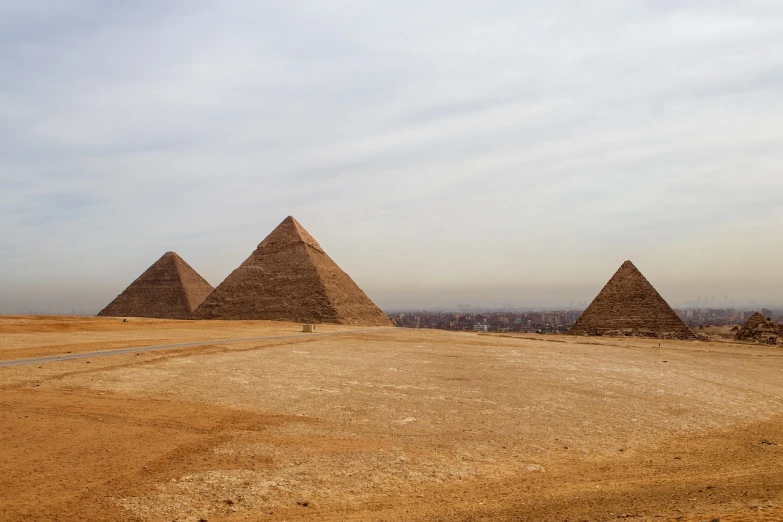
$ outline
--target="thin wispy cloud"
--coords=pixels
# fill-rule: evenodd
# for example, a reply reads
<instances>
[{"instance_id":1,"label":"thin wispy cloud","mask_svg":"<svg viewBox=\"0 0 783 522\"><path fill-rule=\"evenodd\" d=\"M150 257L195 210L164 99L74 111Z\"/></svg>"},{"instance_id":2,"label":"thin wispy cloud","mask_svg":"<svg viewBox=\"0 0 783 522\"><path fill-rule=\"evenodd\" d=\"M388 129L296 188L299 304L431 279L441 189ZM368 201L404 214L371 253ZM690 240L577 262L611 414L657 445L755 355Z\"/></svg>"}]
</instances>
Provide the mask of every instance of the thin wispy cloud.
<instances>
[{"instance_id":1,"label":"thin wispy cloud","mask_svg":"<svg viewBox=\"0 0 783 522\"><path fill-rule=\"evenodd\" d=\"M622 261L630 257L673 303L712 292L773 303L782 303L783 277L774 262L783 252L776 239L783 224L780 140L783 134L783 5L770 1L728 2L397 2L380 4L354 1L266 2L0 2L0 310L100 308L166 250L176 250L214 285L220 282L282 218L293 213L348 273L380 303L488 301L503 293L505 302L530 305L590 299Z\"/></svg>"}]
</instances>

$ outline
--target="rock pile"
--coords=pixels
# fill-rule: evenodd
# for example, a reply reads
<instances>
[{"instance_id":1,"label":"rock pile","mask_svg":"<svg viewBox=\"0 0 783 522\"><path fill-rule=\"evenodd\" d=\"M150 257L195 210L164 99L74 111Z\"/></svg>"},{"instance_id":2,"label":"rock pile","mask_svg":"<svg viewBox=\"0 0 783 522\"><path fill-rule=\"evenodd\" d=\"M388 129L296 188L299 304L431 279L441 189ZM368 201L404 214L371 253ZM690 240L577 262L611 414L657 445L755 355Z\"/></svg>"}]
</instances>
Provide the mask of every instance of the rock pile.
<instances>
[{"instance_id":1,"label":"rock pile","mask_svg":"<svg viewBox=\"0 0 783 522\"><path fill-rule=\"evenodd\" d=\"M107 306L97 316L162 318L169 319L190 319L193 312L213 290L212 286L205 280L177 254L173 252L167 252L151 266Z\"/></svg>"},{"instance_id":2,"label":"rock pile","mask_svg":"<svg viewBox=\"0 0 783 522\"><path fill-rule=\"evenodd\" d=\"M776 323L766 317L757 311L748 320L737 332L735 336L735 340L740 341L771 345L776 345L779 339L783 338L783 324Z\"/></svg>"},{"instance_id":3,"label":"rock pile","mask_svg":"<svg viewBox=\"0 0 783 522\"><path fill-rule=\"evenodd\" d=\"M678 316L648 281L630 261L626 260L568 332L572 335L605 336L634 336L667 339L696 339L696 336Z\"/></svg>"},{"instance_id":4,"label":"rock pile","mask_svg":"<svg viewBox=\"0 0 783 522\"><path fill-rule=\"evenodd\" d=\"M369 326L392 326L390 321L345 272L340 269L315 240L293 217L289 216L262 241L254 252L216 288L195 312L194 317L200 319L278 320L312 324L323 323Z\"/></svg>"}]
</instances>

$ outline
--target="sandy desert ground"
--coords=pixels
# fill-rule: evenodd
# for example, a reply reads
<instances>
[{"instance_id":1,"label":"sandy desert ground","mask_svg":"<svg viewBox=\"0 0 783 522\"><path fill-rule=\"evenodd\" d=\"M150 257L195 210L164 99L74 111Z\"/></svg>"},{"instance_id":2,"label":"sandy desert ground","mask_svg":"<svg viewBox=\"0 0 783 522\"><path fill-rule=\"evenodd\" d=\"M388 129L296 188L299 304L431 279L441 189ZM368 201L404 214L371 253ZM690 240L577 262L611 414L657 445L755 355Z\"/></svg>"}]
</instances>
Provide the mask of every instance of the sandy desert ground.
<instances>
[{"instance_id":1,"label":"sandy desert ground","mask_svg":"<svg viewBox=\"0 0 783 522\"><path fill-rule=\"evenodd\" d=\"M298 325L266 322L196 322L83 318L0 317L0 358L4 360L162 343L282 335L286 338L180 348L0 368L0 520L152 520L156 521L317 520L635 520L732 521L783 520L783 349L721 342L692 342L478 334L420 330L320 327L321 337L298 332Z\"/></svg>"}]
</instances>

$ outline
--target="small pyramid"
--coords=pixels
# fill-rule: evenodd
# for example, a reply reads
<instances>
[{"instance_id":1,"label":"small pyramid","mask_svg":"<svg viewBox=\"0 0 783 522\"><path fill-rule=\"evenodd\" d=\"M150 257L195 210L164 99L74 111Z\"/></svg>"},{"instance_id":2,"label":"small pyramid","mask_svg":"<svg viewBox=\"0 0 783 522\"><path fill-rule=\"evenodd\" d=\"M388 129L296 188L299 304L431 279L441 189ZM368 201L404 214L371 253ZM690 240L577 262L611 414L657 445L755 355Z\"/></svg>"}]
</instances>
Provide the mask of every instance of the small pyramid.
<instances>
[{"instance_id":1,"label":"small pyramid","mask_svg":"<svg viewBox=\"0 0 783 522\"><path fill-rule=\"evenodd\" d=\"M309 323L328 323L367 326L392 326L390 320L366 295L347 274L340 269L315 240L293 217L289 216L262 241L254 252L216 288L195 312L195 319L210 319L276 320Z\"/></svg>"},{"instance_id":2,"label":"small pyramid","mask_svg":"<svg viewBox=\"0 0 783 522\"><path fill-rule=\"evenodd\" d=\"M743 326L744 329L752 329L756 328L760 326L767 325L770 321L763 315L759 312L755 312L746 322Z\"/></svg>"},{"instance_id":3,"label":"small pyramid","mask_svg":"<svg viewBox=\"0 0 783 522\"><path fill-rule=\"evenodd\" d=\"M120 316L177 319L191 319L193 312L213 290L212 286L205 280L177 254L173 252L167 252L151 266L105 308L97 316Z\"/></svg>"},{"instance_id":4,"label":"small pyramid","mask_svg":"<svg viewBox=\"0 0 783 522\"><path fill-rule=\"evenodd\" d=\"M774 322L767 318L759 312L755 312L737 332L734 340L774 345L778 343L778 337L783 335L783 326Z\"/></svg>"},{"instance_id":5,"label":"small pyramid","mask_svg":"<svg viewBox=\"0 0 783 522\"><path fill-rule=\"evenodd\" d=\"M568 332L573 335L635 335L649 337L688 339L695 339L695 335L677 315L655 289L630 261L626 260Z\"/></svg>"}]
</instances>

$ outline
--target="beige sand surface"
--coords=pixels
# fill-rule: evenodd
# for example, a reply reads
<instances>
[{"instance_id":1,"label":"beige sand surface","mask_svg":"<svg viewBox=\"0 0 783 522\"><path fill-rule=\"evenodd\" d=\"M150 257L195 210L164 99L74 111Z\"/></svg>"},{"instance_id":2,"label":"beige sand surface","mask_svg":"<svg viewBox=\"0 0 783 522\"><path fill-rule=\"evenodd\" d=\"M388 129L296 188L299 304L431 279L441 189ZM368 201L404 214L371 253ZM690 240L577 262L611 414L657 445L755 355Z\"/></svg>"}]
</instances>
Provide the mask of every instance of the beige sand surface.
<instances>
[{"instance_id":1,"label":"beige sand surface","mask_svg":"<svg viewBox=\"0 0 783 522\"><path fill-rule=\"evenodd\" d=\"M136 354L0 369L0 509L7 520L572 520L783 520L783 350L728 343L581 338L546 336L504 336L419 330L383 329L330 337L306 337ZM136 332L144 339L166 329L155 326ZM77 345L80 333L72 330L67 343Z\"/></svg>"},{"instance_id":2,"label":"beige sand surface","mask_svg":"<svg viewBox=\"0 0 783 522\"><path fill-rule=\"evenodd\" d=\"M19 359L32 357L171 343L195 342L199 341L284 335L296 335L301 333L301 324L270 321L206 321L166 320L142 318L127 318L99 317L45 316L0 316L0 360ZM332 332L349 330L357 328L334 325L317 325L317 332Z\"/></svg>"}]
</instances>

